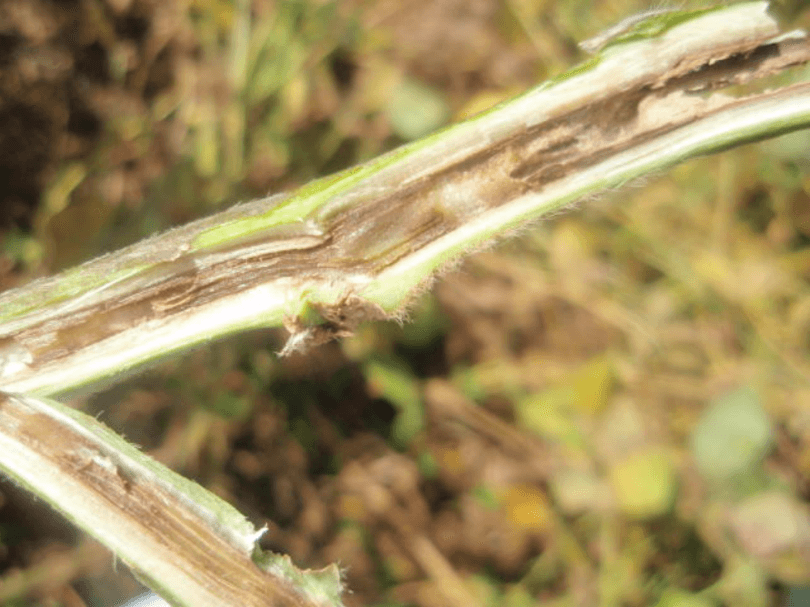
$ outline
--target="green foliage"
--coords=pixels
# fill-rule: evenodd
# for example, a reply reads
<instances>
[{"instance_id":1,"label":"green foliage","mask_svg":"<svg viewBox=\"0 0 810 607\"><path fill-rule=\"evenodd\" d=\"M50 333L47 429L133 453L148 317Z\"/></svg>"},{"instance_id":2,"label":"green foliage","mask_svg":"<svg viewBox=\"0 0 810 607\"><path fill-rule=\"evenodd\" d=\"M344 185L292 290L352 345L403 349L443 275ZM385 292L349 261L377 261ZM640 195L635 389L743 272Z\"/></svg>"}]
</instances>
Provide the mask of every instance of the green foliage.
<instances>
[{"instance_id":1,"label":"green foliage","mask_svg":"<svg viewBox=\"0 0 810 607\"><path fill-rule=\"evenodd\" d=\"M429 134L445 124L450 114L448 104L440 92L413 79L406 77L394 91L387 107L387 114L393 130L399 137L406 141L414 140Z\"/></svg>"},{"instance_id":2,"label":"green foliage","mask_svg":"<svg viewBox=\"0 0 810 607\"><path fill-rule=\"evenodd\" d=\"M716 607L717 603L713 600L705 595L697 594L682 590L673 590L666 591L658 602L655 607Z\"/></svg>"},{"instance_id":3,"label":"green foliage","mask_svg":"<svg viewBox=\"0 0 810 607\"><path fill-rule=\"evenodd\" d=\"M751 473L757 468L772 445L774 432L770 419L763 408L758 394L752 388L740 388L713 401L702 415L700 421L692 434L691 443L692 453L699 470L704 477L717 483L728 482L743 475Z\"/></svg>"},{"instance_id":4,"label":"green foliage","mask_svg":"<svg viewBox=\"0 0 810 607\"><path fill-rule=\"evenodd\" d=\"M368 382L370 393L387 400L398 410L392 429L392 440L396 446L405 447L424 429L425 423L424 410L419 386L413 374L403 365L393 361L371 360L364 367L364 373Z\"/></svg>"}]
</instances>

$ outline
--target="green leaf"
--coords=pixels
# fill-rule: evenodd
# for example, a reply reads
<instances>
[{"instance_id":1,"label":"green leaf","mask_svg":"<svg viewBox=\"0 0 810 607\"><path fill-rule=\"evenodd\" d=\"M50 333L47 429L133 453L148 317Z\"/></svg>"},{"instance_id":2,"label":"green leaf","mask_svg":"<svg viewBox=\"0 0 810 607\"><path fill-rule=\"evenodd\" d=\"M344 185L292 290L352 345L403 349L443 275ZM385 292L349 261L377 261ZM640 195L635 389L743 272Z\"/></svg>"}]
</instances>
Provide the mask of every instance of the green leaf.
<instances>
[{"instance_id":1,"label":"green leaf","mask_svg":"<svg viewBox=\"0 0 810 607\"><path fill-rule=\"evenodd\" d=\"M753 471L761 463L771 446L774 435L772 424L760 401L758 394L752 388L742 388L716 399L703 414L691 437L691 451L700 472L707 480L719 482L727 481Z\"/></svg>"},{"instance_id":2,"label":"green leaf","mask_svg":"<svg viewBox=\"0 0 810 607\"><path fill-rule=\"evenodd\" d=\"M425 427L424 410L420 390L416 379L409 370L392 362L370 361L365 367L364 371L371 393L389 401L398 411L392 430L392 437L395 443L400 446L406 446Z\"/></svg>"},{"instance_id":3,"label":"green leaf","mask_svg":"<svg viewBox=\"0 0 810 607\"><path fill-rule=\"evenodd\" d=\"M696 594L681 590L666 591L662 597L656 605L656 607L716 607L716 602L707 596Z\"/></svg>"},{"instance_id":4,"label":"green leaf","mask_svg":"<svg viewBox=\"0 0 810 607\"><path fill-rule=\"evenodd\" d=\"M580 430L572 417L571 404L573 397L573 389L569 386L553 387L519 400L515 404L515 410L518 426L532 432L546 439L570 446L580 446L583 442Z\"/></svg>"},{"instance_id":5,"label":"green leaf","mask_svg":"<svg viewBox=\"0 0 810 607\"><path fill-rule=\"evenodd\" d=\"M400 137L406 141L417 139L426 135L442 126L449 118L450 110L445 100L438 91L426 85L406 77L394 91L387 108L388 118L394 132Z\"/></svg>"}]
</instances>

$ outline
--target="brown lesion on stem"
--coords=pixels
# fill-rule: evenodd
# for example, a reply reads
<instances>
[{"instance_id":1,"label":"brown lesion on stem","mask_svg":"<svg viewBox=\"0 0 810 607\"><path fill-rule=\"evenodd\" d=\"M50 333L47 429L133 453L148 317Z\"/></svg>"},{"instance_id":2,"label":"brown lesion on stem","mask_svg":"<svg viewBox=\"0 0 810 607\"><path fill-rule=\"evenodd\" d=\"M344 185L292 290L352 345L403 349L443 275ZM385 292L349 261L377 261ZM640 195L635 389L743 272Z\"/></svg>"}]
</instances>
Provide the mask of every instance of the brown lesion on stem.
<instances>
[{"instance_id":1,"label":"brown lesion on stem","mask_svg":"<svg viewBox=\"0 0 810 607\"><path fill-rule=\"evenodd\" d=\"M0 436L5 444L13 440L19 452L35 451L37 457L31 460L29 466L43 466L43 474L56 476L50 489L70 493L72 500L63 505L70 516L91 518L99 523L88 528L107 537L114 530L129 534L124 539L149 552L152 559L162 559L188 576L189 583L206 589L206 593L218 597L218 604L229 605L288 607L317 607L316 603L294 589L290 582L262 569L253 562L252 555L230 541L176 494L148 475L142 474L137 466L70 424L66 424L58 418L32 408L25 399L0 392ZM136 574L160 582L160 572L135 569Z\"/></svg>"},{"instance_id":2,"label":"brown lesion on stem","mask_svg":"<svg viewBox=\"0 0 810 607\"><path fill-rule=\"evenodd\" d=\"M294 233L279 238L280 245L262 249L261 242L245 242L215 251L183 251L181 241L172 255L164 252L157 266L111 288L84 307L26 326L9 336L33 357L25 373L34 373L45 364L56 363L83 348L153 320L169 321L182 315L193 313L222 298L279 280L300 284L346 285L349 274L369 279L474 219L529 192L537 192L604 159L745 100L707 94L728 85L743 84L808 61L810 50L806 37L797 36L776 42L749 39L734 46L690 55L666 73L651 75L621 90L607 90L583 107L559 107L549 119L532 126L517 127L498 141L472 150L456 162L440 164L432 171L423 167L422 176L404 183L388 183L350 193L346 203L318 216L319 236ZM388 318L391 314L353 294L333 304L312 302L319 320L289 319L286 324L294 336L284 353L350 334L361 321ZM461 192L454 201L446 192ZM157 247L163 236L149 242ZM255 215L262 210L247 205ZM210 217L205 225L217 225ZM347 286L345 293L357 293Z\"/></svg>"},{"instance_id":3,"label":"brown lesion on stem","mask_svg":"<svg viewBox=\"0 0 810 607\"><path fill-rule=\"evenodd\" d=\"M346 294L336 304L328 305L315 303L311 305L312 310L319 316L322 322L315 324L307 323L296 317L286 319L284 326L291 335L279 355L285 356L327 343L335 339L351 336L362 323L370 321L388 320L391 316L378 305L352 294Z\"/></svg>"}]
</instances>

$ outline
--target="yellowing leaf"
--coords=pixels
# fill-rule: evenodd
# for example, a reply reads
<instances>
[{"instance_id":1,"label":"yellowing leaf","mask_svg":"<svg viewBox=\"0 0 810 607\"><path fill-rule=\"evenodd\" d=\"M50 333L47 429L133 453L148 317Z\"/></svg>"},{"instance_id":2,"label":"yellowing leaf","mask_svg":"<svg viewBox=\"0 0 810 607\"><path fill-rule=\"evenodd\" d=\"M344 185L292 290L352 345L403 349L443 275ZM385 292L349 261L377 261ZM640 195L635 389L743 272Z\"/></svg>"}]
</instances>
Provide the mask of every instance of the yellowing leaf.
<instances>
[{"instance_id":1,"label":"yellowing leaf","mask_svg":"<svg viewBox=\"0 0 810 607\"><path fill-rule=\"evenodd\" d=\"M574 407L583 413L594 414L604 409L609 400L613 386L613 368L607 357L601 356L592 359L582 366L576 373L573 378L574 397L573 402Z\"/></svg>"},{"instance_id":2,"label":"yellowing leaf","mask_svg":"<svg viewBox=\"0 0 810 607\"><path fill-rule=\"evenodd\" d=\"M671 508L675 494L676 478L671 459L661 447L653 447L634 453L616 464L610 470L609 475L615 498L619 508L623 513L633 518L646 519L663 515Z\"/></svg>"},{"instance_id":3,"label":"yellowing leaf","mask_svg":"<svg viewBox=\"0 0 810 607\"><path fill-rule=\"evenodd\" d=\"M509 487L501 496L501 502L507 520L514 526L520 529L527 530L540 531L548 529L553 519L548 500L545 494L537 486L526 484L517 484Z\"/></svg>"}]
</instances>

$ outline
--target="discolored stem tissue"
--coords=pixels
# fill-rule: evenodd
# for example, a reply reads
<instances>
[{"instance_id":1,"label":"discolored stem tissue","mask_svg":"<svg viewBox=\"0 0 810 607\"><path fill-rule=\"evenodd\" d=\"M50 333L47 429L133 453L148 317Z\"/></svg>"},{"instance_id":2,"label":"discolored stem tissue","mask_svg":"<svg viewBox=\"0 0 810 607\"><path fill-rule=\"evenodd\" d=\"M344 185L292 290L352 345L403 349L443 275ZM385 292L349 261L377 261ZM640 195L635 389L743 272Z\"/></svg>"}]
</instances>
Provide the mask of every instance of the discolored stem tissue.
<instances>
[{"instance_id":1,"label":"discolored stem tissue","mask_svg":"<svg viewBox=\"0 0 810 607\"><path fill-rule=\"evenodd\" d=\"M565 205L692 157L810 125L810 83L804 82L745 96L732 96L720 90L781 72L810 59L810 45L804 32L782 33L763 2L753 2L715 9L690 12L654 12L600 38L588 47L599 52L578 67L490 111L342 173L316 181L295 192L250 202L150 239L67 272L0 295L0 389L48 396L104 381L201 342L249 328L285 325L291 332L285 353L350 333L361 321L401 317L410 300L434 277L462 257Z\"/></svg>"}]
</instances>

